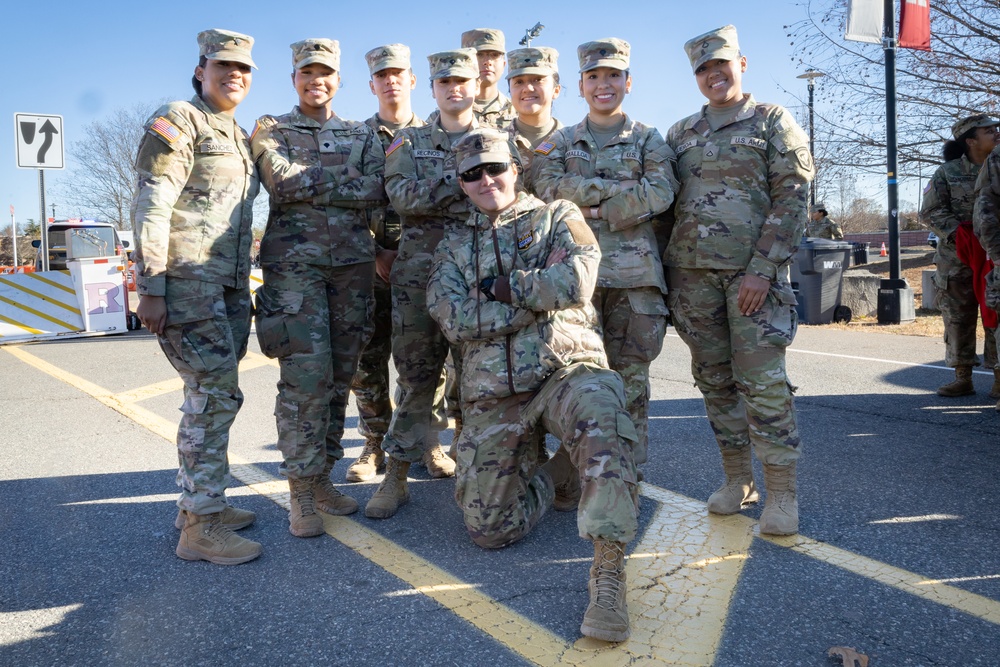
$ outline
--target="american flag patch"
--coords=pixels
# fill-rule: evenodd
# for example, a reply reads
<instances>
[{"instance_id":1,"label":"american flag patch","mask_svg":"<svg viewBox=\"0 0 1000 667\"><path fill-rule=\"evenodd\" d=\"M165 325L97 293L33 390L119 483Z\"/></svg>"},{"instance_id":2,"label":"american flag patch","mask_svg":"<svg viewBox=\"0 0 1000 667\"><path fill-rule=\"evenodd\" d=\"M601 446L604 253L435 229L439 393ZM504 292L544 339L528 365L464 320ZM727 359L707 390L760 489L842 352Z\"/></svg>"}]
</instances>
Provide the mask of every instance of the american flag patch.
<instances>
[{"instance_id":1,"label":"american flag patch","mask_svg":"<svg viewBox=\"0 0 1000 667\"><path fill-rule=\"evenodd\" d=\"M155 119L149 129L158 134L168 141L168 143L172 143L178 139L183 135L182 131L165 118L161 116Z\"/></svg>"},{"instance_id":2,"label":"american flag patch","mask_svg":"<svg viewBox=\"0 0 1000 667\"><path fill-rule=\"evenodd\" d=\"M554 143L546 141L540 144L533 152L544 155L548 155L555 147Z\"/></svg>"},{"instance_id":3,"label":"american flag patch","mask_svg":"<svg viewBox=\"0 0 1000 667\"><path fill-rule=\"evenodd\" d=\"M403 136L397 136L393 141L388 147L386 151L386 156L390 155L403 144L404 140Z\"/></svg>"}]
</instances>

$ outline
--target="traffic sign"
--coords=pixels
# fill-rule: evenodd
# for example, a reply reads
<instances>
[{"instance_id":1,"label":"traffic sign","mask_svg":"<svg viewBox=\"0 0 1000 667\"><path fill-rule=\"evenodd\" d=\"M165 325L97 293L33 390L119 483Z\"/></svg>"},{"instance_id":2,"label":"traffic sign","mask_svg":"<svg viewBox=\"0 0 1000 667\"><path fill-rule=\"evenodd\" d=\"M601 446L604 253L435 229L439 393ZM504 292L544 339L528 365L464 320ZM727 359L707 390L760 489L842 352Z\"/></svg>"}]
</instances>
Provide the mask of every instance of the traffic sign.
<instances>
[{"instance_id":1,"label":"traffic sign","mask_svg":"<svg viewBox=\"0 0 1000 667\"><path fill-rule=\"evenodd\" d=\"M19 113L15 113L15 126L17 167L22 168L53 169L61 169L65 168L64 159L63 116Z\"/></svg>"}]
</instances>

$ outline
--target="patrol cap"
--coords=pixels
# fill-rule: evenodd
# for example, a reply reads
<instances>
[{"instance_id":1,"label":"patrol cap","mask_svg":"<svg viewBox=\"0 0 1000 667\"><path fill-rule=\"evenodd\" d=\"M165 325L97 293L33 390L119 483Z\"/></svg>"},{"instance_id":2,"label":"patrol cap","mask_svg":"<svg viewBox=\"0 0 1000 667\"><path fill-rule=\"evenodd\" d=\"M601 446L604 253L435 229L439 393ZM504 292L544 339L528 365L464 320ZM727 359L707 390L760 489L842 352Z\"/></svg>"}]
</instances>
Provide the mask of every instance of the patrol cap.
<instances>
[{"instance_id":1,"label":"patrol cap","mask_svg":"<svg viewBox=\"0 0 1000 667\"><path fill-rule=\"evenodd\" d=\"M464 173L482 164L497 163L509 163L513 161L508 143L509 139L508 133L489 128L479 128L471 131L464 135L453 148L459 173Z\"/></svg>"},{"instance_id":2,"label":"patrol cap","mask_svg":"<svg viewBox=\"0 0 1000 667\"><path fill-rule=\"evenodd\" d=\"M252 37L236 32L220 29L209 29L199 33L197 38L199 46L199 55L211 60L229 61L243 64L257 68L251 57L251 49L254 41Z\"/></svg>"},{"instance_id":3,"label":"patrol cap","mask_svg":"<svg viewBox=\"0 0 1000 667\"><path fill-rule=\"evenodd\" d=\"M506 78L510 79L516 76L530 74L553 75L558 73L557 61L558 53L556 49L548 47L528 47L513 50L507 53L509 73Z\"/></svg>"},{"instance_id":4,"label":"patrol cap","mask_svg":"<svg viewBox=\"0 0 1000 667\"><path fill-rule=\"evenodd\" d=\"M432 54L427 57L430 65L430 79L433 80L450 77L454 77L466 79L479 79L479 73L478 62L475 49L471 48L462 48L457 50L440 52Z\"/></svg>"},{"instance_id":5,"label":"patrol cap","mask_svg":"<svg viewBox=\"0 0 1000 667\"><path fill-rule=\"evenodd\" d=\"M685 43L684 48L692 66L692 70L696 71L700 66L709 61L718 59L727 61L738 60L741 56L738 41L736 28L732 25L726 25L693 38Z\"/></svg>"},{"instance_id":6,"label":"patrol cap","mask_svg":"<svg viewBox=\"0 0 1000 667\"><path fill-rule=\"evenodd\" d=\"M962 135L975 128L996 126L1000 123L997 119L985 114L977 114L957 121L952 127L952 132L954 139L958 140Z\"/></svg>"},{"instance_id":7,"label":"patrol cap","mask_svg":"<svg viewBox=\"0 0 1000 667\"><path fill-rule=\"evenodd\" d=\"M821 212L827 212L825 205L825 203L817 202L810 209L810 213Z\"/></svg>"},{"instance_id":8,"label":"patrol cap","mask_svg":"<svg viewBox=\"0 0 1000 667\"><path fill-rule=\"evenodd\" d=\"M505 38L503 32L497 29L485 28L477 28L462 33L461 42L461 48L474 48L477 52L484 51L497 51L501 53L505 53Z\"/></svg>"},{"instance_id":9,"label":"patrol cap","mask_svg":"<svg viewBox=\"0 0 1000 667\"><path fill-rule=\"evenodd\" d=\"M325 65L336 71L340 71L340 48L339 41L322 38L310 38L289 45L293 53L293 65L296 70L311 64L320 64Z\"/></svg>"},{"instance_id":10,"label":"patrol cap","mask_svg":"<svg viewBox=\"0 0 1000 667\"><path fill-rule=\"evenodd\" d=\"M630 43L617 38L606 38L599 40L587 42L578 46L577 50L581 74L599 67L608 67L620 70L625 70L629 69L630 51Z\"/></svg>"},{"instance_id":11,"label":"patrol cap","mask_svg":"<svg viewBox=\"0 0 1000 667\"><path fill-rule=\"evenodd\" d=\"M407 70L411 68L410 59L410 49L406 45L395 43L377 47L369 51L365 56L371 76L384 69L396 69Z\"/></svg>"}]
</instances>

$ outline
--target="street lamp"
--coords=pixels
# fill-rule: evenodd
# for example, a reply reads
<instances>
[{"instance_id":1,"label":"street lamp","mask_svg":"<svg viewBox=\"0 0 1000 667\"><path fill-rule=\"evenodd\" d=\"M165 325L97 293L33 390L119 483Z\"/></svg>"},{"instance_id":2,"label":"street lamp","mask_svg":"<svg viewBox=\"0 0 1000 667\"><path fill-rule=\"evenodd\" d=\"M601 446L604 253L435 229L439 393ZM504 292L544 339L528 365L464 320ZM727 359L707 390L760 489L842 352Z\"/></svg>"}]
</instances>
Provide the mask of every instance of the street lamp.
<instances>
[{"instance_id":1,"label":"street lamp","mask_svg":"<svg viewBox=\"0 0 1000 667\"><path fill-rule=\"evenodd\" d=\"M820 77L827 76L823 73L809 68L806 72L797 76L798 79L806 79L808 82L808 99L809 121L809 145L810 153L815 161L814 138L814 80ZM816 179L815 176L811 184L811 207L816 205Z\"/></svg>"},{"instance_id":2,"label":"street lamp","mask_svg":"<svg viewBox=\"0 0 1000 667\"><path fill-rule=\"evenodd\" d=\"M53 222L56 218L56 203L53 202L51 205L52 212L52 216Z\"/></svg>"}]
</instances>

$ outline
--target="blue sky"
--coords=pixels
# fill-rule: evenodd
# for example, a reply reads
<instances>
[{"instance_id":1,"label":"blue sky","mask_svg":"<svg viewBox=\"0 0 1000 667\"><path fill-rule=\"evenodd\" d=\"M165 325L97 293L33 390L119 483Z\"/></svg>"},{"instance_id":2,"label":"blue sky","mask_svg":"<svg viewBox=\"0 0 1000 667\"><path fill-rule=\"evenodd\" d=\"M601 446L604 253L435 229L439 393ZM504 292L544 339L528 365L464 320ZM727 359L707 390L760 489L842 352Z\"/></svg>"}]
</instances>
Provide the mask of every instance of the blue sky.
<instances>
[{"instance_id":1,"label":"blue sky","mask_svg":"<svg viewBox=\"0 0 1000 667\"><path fill-rule=\"evenodd\" d=\"M7 3L4 38L0 42L0 117L8 128L0 133L0 231L9 228L8 204L15 206L18 223L39 216L37 171L15 168L14 112L63 115L66 144L83 139L86 126L120 108L191 97L190 78L198 56L195 34L206 28L225 28L253 35L256 69L250 94L236 112L240 124L248 130L262 113L285 113L296 101L290 79L292 42L308 37L327 37L341 41L343 85L333 107L340 116L361 121L376 111L376 101L368 88L364 52L384 43L401 42L411 46L418 83L414 95L414 110L424 117L434 108L427 81L426 54L459 46L460 32L475 27L496 27L506 32L508 50L514 48L526 29L538 21L547 26L534 44L555 47L560 53L560 67L564 88L554 113L565 124L577 123L587 111L577 92L576 45L589 40L615 35L632 43L633 91L624 108L632 118L658 127L663 134L675 121L698 110L702 101L682 47L687 39L730 22L738 27L741 47L749 61L743 87L759 100L787 105L800 117L806 82L797 80L783 26L803 18L803 9L793 0L716 0L704 6L697 2L529 2L515 1L480 3L342 2L317 3L311 12L296 2L283 12L280 4L255 1L140 3L112 0L100 3L58 1L42 4ZM74 163L68 154L66 171L46 170L47 204L55 201L57 218L75 217L78 213L61 204L60 188L69 186Z\"/></svg>"}]
</instances>

